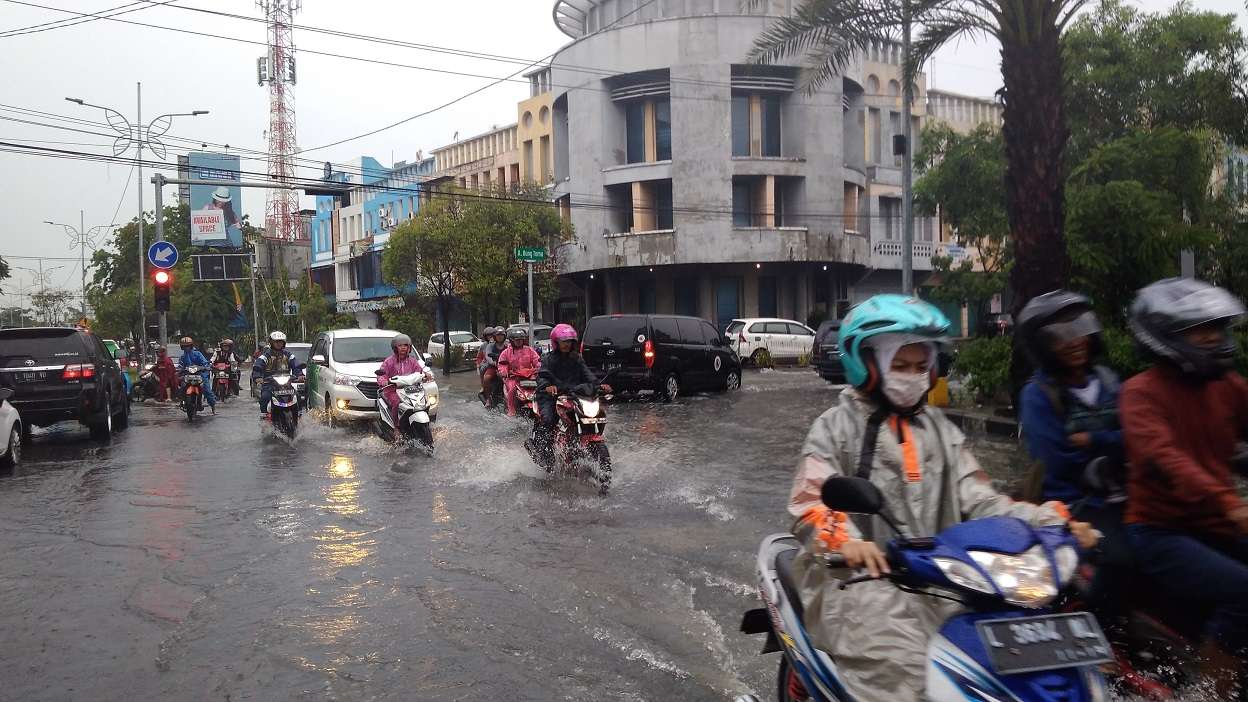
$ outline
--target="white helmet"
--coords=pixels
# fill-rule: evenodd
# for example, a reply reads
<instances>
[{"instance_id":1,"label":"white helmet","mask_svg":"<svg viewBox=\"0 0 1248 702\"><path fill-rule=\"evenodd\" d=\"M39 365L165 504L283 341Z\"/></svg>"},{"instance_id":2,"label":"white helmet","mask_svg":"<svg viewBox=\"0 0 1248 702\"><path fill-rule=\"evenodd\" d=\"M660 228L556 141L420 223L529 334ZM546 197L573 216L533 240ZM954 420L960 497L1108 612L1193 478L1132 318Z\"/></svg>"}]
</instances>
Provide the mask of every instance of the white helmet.
<instances>
[{"instance_id":1,"label":"white helmet","mask_svg":"<svg viewBox=\"0 0 1248 702\"><path fill-rule=\"evenodd\" d=\"M283 332L279 331L273 331L269 336L269 340L270 344L277 341L286 342L287 340L286 336Z\"/></svg>"}]
</instances>

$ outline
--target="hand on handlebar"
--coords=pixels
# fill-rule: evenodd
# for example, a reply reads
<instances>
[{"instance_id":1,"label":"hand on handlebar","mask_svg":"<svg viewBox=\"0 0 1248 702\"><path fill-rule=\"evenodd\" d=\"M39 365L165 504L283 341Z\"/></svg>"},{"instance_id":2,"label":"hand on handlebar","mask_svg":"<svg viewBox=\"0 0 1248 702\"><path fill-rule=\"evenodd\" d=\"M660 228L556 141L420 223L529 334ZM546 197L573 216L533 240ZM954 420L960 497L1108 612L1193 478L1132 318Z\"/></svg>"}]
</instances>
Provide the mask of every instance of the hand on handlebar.
<instances>
[{"instance_id":1,"label":"hand on handlebar","mask_svg":"<svg viewBox=\"0 0 1248 702\"><path fill-rule=\"evenodd\" d=\"M839 550L844 559L847 566L851 568L865 568L873 578L878 578L883 574L888 575L891 571L885 555L874 542L853 539L842 544Z\"/></svg>"},{"instance_id":2,"label":"hand on handlebar","mask_svg":"<svg viewBox=\"0 0 1248 702\"><path fill-rule=\"evenodd\" d=\"M612 392L612 389L610 385L604 383L599 386L600 391L608 394Z\"/></svg>"},{"instance_id":3,"label":"hand on handlebar","mask_svg":"<svg viewBox=\"0 0 1248 702\"><path fill-rule=\"evenodd\" d=\"M1068 524L1071 535L1075 538L1081 548L1089 550L1095 547L1099 542L1103 535L1099 530L1093 528L1091 524L1072 520Z\"/></svg>"},{"instance_id":4,"label":"hand on handlebar","mask_svg":"<svg viewBox=\"0 0 1248 702\"><path fill-rule=\"evenodd\" d=\"M559 394L557 387L553 386L547 386L544 391L549 395L554 396Z\"/></svg>"}]
</instances>

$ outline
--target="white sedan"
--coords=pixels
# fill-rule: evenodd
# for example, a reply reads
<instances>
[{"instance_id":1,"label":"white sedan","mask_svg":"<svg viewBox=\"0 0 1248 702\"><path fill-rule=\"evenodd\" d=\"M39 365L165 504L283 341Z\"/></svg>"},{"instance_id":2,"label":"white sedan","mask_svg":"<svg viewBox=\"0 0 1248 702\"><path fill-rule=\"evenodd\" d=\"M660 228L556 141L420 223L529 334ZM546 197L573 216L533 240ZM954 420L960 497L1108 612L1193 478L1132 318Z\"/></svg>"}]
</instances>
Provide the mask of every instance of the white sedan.
<instances>
[{"instance_id":1,"label":"white sedan","mask_svg":"<svg viewBox=\"0 0 1248 702\"><path fill-rule=\"evenodd\" d=\"M22 425L18 411L8 402L8 398L12 396L14 390L7 388L0 388L0 441L5 442L0 444L0 466L15 468L20 464L21 458Z\"/></svg>"}]
</instances>

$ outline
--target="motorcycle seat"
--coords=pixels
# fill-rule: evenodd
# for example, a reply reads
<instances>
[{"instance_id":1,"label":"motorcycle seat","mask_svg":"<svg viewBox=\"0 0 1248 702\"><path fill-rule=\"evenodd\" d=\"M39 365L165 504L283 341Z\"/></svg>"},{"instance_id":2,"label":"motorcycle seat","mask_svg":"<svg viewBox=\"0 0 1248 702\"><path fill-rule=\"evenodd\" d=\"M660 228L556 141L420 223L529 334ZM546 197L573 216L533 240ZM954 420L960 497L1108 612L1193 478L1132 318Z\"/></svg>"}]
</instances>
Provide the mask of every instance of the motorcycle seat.
<instances>
[{"instance_id":1,"label":"motorcycle seat","mask_svg":"<svg viewBox=\"0 0 1248 702\"><path fill-rule=\"evenodd\" d=\"M797 586L793 567L794 561L800 549L792 548L780 552L776 555L775 564L777 576L784 591L799 619L804 621L804 607Z\"/></svg>"}]
</instances>

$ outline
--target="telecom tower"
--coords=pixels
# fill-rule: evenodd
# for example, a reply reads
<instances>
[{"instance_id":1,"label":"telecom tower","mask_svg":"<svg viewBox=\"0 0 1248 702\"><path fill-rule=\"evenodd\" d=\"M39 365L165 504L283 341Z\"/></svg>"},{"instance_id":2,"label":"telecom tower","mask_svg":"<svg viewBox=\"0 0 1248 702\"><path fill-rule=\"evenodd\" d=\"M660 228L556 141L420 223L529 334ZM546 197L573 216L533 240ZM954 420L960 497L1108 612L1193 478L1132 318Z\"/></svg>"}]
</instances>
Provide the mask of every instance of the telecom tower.
<instances>
[{"instance_id":1,"label":"telecom tower","mask_svg":"<svg viewBox=\"0 0 1248 702\"><path fill-rule=\"evenodd\" d=\"M271 180L283 184L291 184L295 175L294 157L297 152L293 87L296 82L292 19L295 12L301 9L302 0L257 0L257 5L265 13L268 29L268 55L257 59L258 81L261 86L268 85L270 94L270 119L268 133L268 173ZM267 237L286 241L295 241L300 235L299 192L288 189L270 189L268 193L265 224Z\"/></svg>"}]
</instances>

